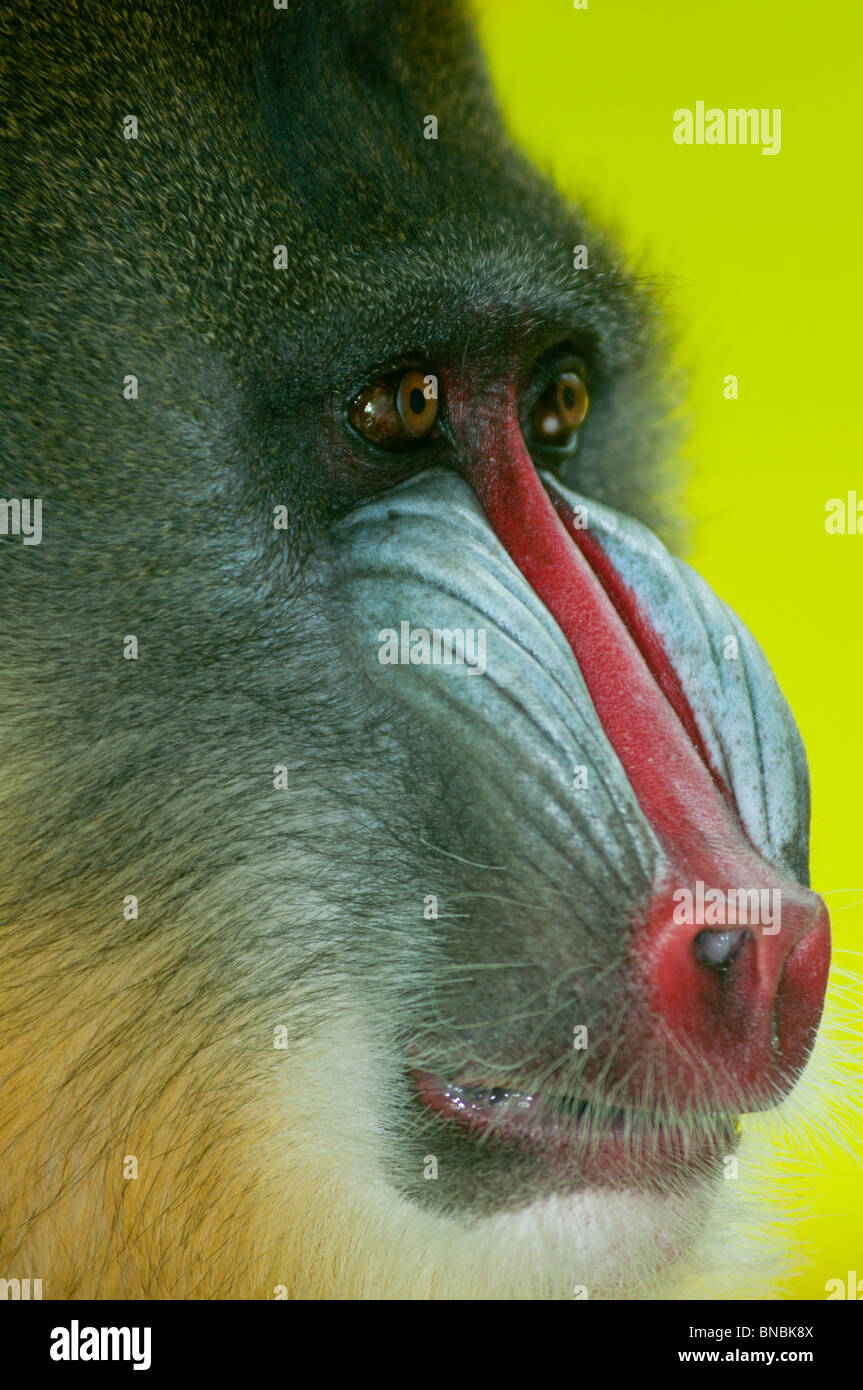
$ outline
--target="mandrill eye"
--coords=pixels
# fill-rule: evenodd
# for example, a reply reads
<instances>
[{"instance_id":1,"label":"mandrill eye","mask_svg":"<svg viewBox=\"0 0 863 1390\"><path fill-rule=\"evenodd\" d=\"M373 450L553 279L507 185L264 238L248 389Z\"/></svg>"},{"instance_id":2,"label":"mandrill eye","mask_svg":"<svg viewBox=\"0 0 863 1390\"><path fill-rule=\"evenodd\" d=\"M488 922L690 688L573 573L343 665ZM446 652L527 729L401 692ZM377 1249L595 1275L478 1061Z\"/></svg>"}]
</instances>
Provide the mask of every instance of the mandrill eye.
<instances>
[{"instance_id":1,"label":"mandrill eye","mask_svg":"<svg viewBox=\"0 0 863 1390\"><path fill-rule=\"evenodd\" d=\"M528 444L566 449L575 446L577 431L585 419L590 404L581 363L567 363L555 371L542 394L533 406L527 421Z\"/></svg>"},{"instance_id":2,"label":"mandrill eye","mask_svg":"<svg viewBox=\"0 0 863 1390\"><path fill-rule=\"evenodd\" d=\"M411 369L372 382L365 386L351 402L348 409L348 417L353 428L365 438L379 447L395 450L410 448L440 433L437 426L438 402L436 395L430 397L429 377L419 370Z\"/></svg>"}]
</instances>

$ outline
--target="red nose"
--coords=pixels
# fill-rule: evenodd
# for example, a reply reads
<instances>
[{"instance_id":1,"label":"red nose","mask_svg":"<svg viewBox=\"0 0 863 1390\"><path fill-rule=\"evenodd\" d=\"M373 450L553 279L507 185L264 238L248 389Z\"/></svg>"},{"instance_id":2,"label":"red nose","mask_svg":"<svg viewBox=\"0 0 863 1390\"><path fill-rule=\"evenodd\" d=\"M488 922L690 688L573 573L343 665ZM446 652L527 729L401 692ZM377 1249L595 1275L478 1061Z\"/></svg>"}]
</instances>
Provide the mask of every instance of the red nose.
<instances>
[{"instance_id":1,"label":"red nose","mask_svg":"<svg viewBox=\"0 0 863 1390\"><path fill-rule=\"evenodd\" d=\"M463 452L463 470L500 541L565 634L576 658L598 716L665 855L668 865L645 916L632 933L632 1001L614 1067L624 1085L669 1087L675 1099L750 1109L775 1102L803 1066L820 1020L829 963L829 916L822 900L764 861L746 839L732 792L712 765L679 679L658 635L591 532L578 527L566 500L543 487L523 440L512 390L478 417L456 383L447 383L450 417Z\"/></svg>"},{"instance_id":2,"label":"red nose","mask_svg":"<svg viewBox=\"0 0 863 1390\"><path fill-rule=\"evenodd\" d=\"M645 1057L630 1070L630 1080L646 1081L651 1073L660 1074L676 1100L750 1110L773 1104L789 1089L807 1059L821 1017L830 959L829 917L822 899L764 863L752 849L743 845L733 859L706 854L695 871L692 866L671 869L653 898L646 922L640 923L631 943L636 1002L627 1023L625 1054Z\"/></svg>"}]
</instances>

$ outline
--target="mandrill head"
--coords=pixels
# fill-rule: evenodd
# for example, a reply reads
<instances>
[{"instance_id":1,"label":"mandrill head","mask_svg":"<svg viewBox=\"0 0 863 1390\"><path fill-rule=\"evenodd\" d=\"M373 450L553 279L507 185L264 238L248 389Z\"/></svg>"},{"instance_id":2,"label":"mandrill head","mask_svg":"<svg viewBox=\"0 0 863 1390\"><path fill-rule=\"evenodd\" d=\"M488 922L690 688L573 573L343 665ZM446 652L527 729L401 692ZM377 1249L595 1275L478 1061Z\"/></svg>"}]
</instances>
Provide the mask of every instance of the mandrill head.
<instances>
[{"instance_id":1,"label":"mandrill head","mask_svg":"<svg viewBox=\"0 0 863 1390\"><path fill-rule=\"evenodd\" d=\"M737 1160L741 1115L777 1105L803 1072L820 1020L829 963L828 912L808 886L808 775L801 739L764 656L735 615L665 545L666 371L654 302L613 247L509 145L461 6L448 0L300 0L281 10L231 1L210 6L101 4L15 28L14 67L28 76L16 128L38 132L21 165L32 185L12 259L24 287L5 317L16 343L10 495L45 496L45 543L8 551L9 664L0 691L4 748L23 770L4 795L3 908L14 923L18 975L4 987L23 1102L8 1118L13 1156L29 1185L10 1210L15 1249L53 1249L52 1293L351 1297L620 1296L681 1291L697 1268L709 1293L747 1291L711 1272L731 1237L717 1201ZM135 95L140 139L105 144L118 89ZM62 351L65 382L46 416L43 387ZM147 1182L120 1184L120 1160L138 1156ZM122 400L118 383L131 371L139 394ZM124 633L137 636L137 660L122 658Z\"/></svg>"}]
</instances>

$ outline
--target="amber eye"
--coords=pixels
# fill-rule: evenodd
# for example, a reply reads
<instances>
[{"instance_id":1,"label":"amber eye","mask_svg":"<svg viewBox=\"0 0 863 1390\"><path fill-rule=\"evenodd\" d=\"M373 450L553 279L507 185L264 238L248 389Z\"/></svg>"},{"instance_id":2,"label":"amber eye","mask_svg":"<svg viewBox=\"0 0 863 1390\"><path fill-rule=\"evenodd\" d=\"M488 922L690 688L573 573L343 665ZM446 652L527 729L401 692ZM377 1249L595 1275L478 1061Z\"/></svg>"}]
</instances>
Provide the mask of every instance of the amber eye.
<instances>
[{"instance_id":1,"label":"amber eye","mask_svg":"<svg viewBox=\"0 0 863 1390\"><path fill-rule=\"evenodd\" d=\"M411 369L369 383L350 403L348 417L353 427L368 440L378 446L389 449L409 448L437 433L436 424L438 409L435 379L430 374Z\"/></svg>"},{"instance_id":2,"label":"amber eye","mask_svg":"<svg viewBox=\"0 0 863 1390\"><path fill-rule=\"evenodd\" d=\"M586 417L589 403L583 368L579 365L566 365L557 371L533 407L528 422L529 442L559 448L570 447L575 441L576 433Z\"/></svg>"}]
</instances>

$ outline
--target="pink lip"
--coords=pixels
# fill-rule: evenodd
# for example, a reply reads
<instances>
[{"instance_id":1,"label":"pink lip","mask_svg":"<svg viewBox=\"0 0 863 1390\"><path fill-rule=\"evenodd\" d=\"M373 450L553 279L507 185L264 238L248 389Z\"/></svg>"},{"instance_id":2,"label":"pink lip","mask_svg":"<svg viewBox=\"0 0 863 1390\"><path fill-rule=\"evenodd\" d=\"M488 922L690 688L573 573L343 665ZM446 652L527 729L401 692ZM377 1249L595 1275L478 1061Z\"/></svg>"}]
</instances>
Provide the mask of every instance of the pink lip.
<instances>
[{"instance_id":1,"label":"pink lip","mask_svg":"<svg viewBox=\"0 0 863 1390\"><path fill-rule=\"evenodd\" d=\"M505 1145L536 1158L568 1188L603 1186L667 1189L670 1180L691 1182L716 1171L721 1158L737 1146L735 1122L725 1116L693 1117L691 1123L614 1109L583 1101L553 1101L549 1096L499 1087L477 1087L442 1081L429 1072L414 1070L413 1075L420 1099L429 1109L455 1125L465 1135Z\"/></svg>"}]
</instances>

